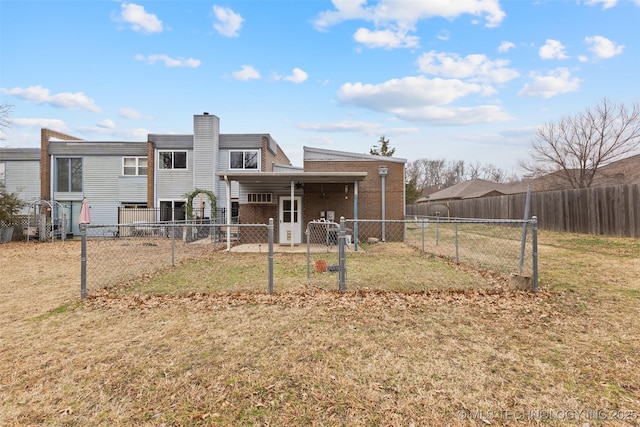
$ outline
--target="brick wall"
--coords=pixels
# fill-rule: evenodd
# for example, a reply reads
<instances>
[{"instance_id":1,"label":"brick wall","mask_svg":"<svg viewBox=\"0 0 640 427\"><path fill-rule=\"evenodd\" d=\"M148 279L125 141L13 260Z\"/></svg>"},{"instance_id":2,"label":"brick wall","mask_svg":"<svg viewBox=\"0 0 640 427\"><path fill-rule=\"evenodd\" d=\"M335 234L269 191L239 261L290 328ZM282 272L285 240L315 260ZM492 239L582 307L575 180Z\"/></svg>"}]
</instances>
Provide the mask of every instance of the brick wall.
<instances>
[{"instance_id":1,"label":"brick wall","mask_svg":"<svg viewBox=\"0 0 640 427\"><path fill-rule=\"evenodd\" d=\"M277 204L239 204L239 214L243 224L268 224L269 218L274 218L274 238L277 243L278 230L277 229L278 225L277 208ZM268 233L266 228L257 229L252 227L248 228L240 227L239 231L239 235L241 243L264 243L268 241Z\"/></svg>"},{"instance_id":2,"label":"brick wall","mask_svg":"<svg viewBox=\"0 0 640 427\"><path fill-rule=\"evenodd\" d=\"M358 201L358 219L382 219L382 181L378 173L379 166L385 166L389 169L385 185L386 189L385 194L386 201L385 214L387 220L401 220L404 216L404 167L402 163L379 161L326 161L306 160L304 166L305 171L314 172L367 172L367 177L359 182ZM347 193L345 193L345 184L306 184L304 189L305 219L318 219L320 211L334 210L336 214L336 222L341 215L347 218L354 218L353 205L354 187L353 183L349 183Z\"/></svg>"}]
</instances>

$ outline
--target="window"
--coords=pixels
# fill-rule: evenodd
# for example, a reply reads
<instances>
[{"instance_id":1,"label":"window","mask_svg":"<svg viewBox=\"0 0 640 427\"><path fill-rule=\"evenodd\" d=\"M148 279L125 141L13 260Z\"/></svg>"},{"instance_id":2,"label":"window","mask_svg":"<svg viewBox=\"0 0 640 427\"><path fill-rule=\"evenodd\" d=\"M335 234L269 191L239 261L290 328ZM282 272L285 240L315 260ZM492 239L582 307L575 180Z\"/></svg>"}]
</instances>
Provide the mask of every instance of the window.
<instances>
[{"instance_id":1,"label":"window","mask_svg":"<svg viewBox=\"0 0 640 427\"><path fill-rule=\"evenodd\" d=\"M185 210L186 202L182 200L165 200L160 202L160 221L184 221L186 218Z\"/></svg>"},{"instance_id":2,"label":"window","mask_svg":"<svg viewBox=\"0 0 640 427\"><path fill-rule=\"evenodd\" d=\"M272 201L272 194L270 193L248 193L247 196L247 202L250 203L271 203Z\"/></svg>"},{"instance_id":3,"label":"window","mask_svg":"<svg viewBox=\"0 0 640 427\"><path fill-rule=\"evenodd\" d=\"M187 151L160 151L159 156L158 169L187 169Z\"/></svg>"},{"instance_id":4,"label":"window","mask_svg":"<svg viewBox=\"0 0 640 427\"><path fill-rule=\"evenodd\" d=\"M230 151L230 163L229 168L231 169L254 170L258 170L259 158L259 154L258 150L252 150L248 151Z\"/></svg>"},{"instance_id":5,"label":"window","mask_svg":"<svg viewBox=\"0 0 640 427\"><path fill-rule=\"evenodd\" d=\"M82 158L56 158L56 190L59 192L82 192L82 183L83 179L82 174Z\"/></svg>"},{"instance_id":6,"label":"window","mask_svg":"<svg viewBox=\"0 0 640 427\"><path fill-rule=\"evenodd\" d=\"M128 176L147 176L147 157L123 157L123 175Z\"/></svg>"},{"instance_id":7,"label":"window","mask_svg":"<svg viewBox=\"0 0 640 427\"><path fill-rule=\"evenodd\" d=\"M6 166L5 162L0 162L0 186L6 186L6 175L5 170L6 172Z\"/></svg>"}]
</instances>

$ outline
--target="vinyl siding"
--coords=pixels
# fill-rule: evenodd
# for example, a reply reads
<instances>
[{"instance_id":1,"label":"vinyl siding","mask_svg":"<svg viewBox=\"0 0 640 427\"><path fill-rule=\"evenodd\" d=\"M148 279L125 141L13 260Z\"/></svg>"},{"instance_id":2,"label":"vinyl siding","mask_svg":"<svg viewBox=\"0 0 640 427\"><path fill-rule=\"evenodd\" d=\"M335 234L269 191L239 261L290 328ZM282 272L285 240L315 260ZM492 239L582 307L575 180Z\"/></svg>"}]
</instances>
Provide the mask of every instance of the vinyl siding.
<instances>
[{"instance_id":1,"label":"vinyl siding","mask_svg":"<svg viewBox=\"0 0 640 427\"><path fill-rule=\"evenodd\" d=\"M158 169L158 149L154 154L156 157L156 168L155 172L156 186L155 200L183 200L185 194L193 191L193 150L187 150L187 169ZM169 150L179 150L172 148L165 148L160 151Z\"/></svg>"},{"instance_id":2,"label":"vinyl siding","mask_svg":"<svg viewBox=\"0 0 640 427\"><path fill-rule=\"evenodd\" d=\"M40 172L40 161L5 161L5 180L6 190L12 193L16 193L20 199L28 202L32 202L40 199L40 182L39 178ZM26 214L28 210L27 206L19 213Z\"/></svg>"}]
</instances>

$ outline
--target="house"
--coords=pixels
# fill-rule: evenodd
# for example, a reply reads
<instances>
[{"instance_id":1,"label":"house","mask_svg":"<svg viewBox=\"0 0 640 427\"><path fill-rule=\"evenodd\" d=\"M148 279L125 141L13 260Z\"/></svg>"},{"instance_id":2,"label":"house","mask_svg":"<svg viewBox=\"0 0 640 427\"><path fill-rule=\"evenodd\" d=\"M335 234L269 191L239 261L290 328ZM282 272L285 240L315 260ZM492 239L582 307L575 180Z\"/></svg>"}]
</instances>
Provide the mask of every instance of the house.
<instances>
[{"instance_id":1,"label":"house","mask_svg":"<svg viewBox=\"0 0 640 427\"><path fill-rule=\"evenodd\" d=\"M267 223L269 218L275 218L277 242L295 244L303 241L305 223L315 219L337 220L342 216L349 218L384 219L404 219L404 159L304 147L304 167L295 167L270 134L221 134L219 117L205 113L193 116L193 134L149 134L146 141L123 142L109 141L87 141L46 129L41 130L41 149L0 149L0 170L9 190L14 190L22 198L29 201L40 199L55 202L51 217L67 219L66 227L73 235L79 232L77 221L83 197L90 202L92 223L106 225L132 222L132 212L143 212L143 221L186 221L191 211L202 219L209 219L214 211L223 213L223 221L230 224L236 216L241 223Z\"/></svg>"}]
</instances>

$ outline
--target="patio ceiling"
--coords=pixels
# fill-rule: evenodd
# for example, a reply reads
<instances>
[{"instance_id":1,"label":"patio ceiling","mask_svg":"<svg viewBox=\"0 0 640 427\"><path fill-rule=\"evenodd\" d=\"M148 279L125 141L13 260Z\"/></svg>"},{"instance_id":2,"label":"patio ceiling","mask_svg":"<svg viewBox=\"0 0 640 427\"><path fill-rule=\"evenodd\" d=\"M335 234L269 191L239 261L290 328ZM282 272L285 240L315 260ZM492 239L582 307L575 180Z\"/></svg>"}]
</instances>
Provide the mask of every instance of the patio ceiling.
<instances>
[{"instance_id":1,"label":"patio ceiling","mask_svg":"<svg viewBox=\"0 0 640 427\"><path fill-rule=\"evenodd\" d=\"M234 172L230 173L217 173L221 178L242 183L255 183L279 185L293 182L298 183L350 183L356 181L363 181L367 176L367 172L297 172L293 173L289 172Z\"/></svg>"}]
</instances>

